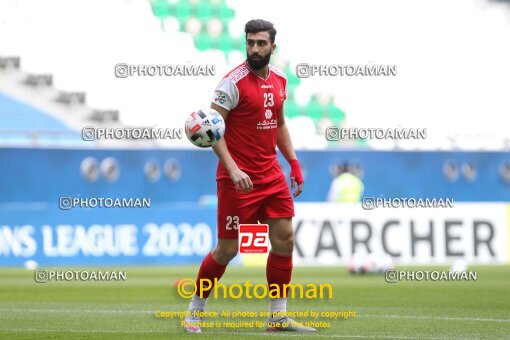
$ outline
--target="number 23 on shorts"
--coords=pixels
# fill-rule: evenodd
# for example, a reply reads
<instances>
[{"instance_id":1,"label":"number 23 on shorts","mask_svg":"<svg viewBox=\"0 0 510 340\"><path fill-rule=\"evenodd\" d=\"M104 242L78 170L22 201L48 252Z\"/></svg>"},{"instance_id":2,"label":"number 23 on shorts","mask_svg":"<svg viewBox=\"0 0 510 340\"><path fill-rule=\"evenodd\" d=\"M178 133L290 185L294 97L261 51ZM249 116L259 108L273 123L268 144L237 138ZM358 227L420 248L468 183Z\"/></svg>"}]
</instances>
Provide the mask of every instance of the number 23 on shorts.
<instances>
[{"instance_id":1,"label":"number 23 on shorts","mask_svg":"<svg viewBox=\"0 0 510 340\"><path fill-rule=\"evenodd\" d=\"M238 230L239 226L239 217L237 216L227 216L226 219L227 224L226 225L226 230L234 230L232 229Z\"/></svg>"}]
</instances>

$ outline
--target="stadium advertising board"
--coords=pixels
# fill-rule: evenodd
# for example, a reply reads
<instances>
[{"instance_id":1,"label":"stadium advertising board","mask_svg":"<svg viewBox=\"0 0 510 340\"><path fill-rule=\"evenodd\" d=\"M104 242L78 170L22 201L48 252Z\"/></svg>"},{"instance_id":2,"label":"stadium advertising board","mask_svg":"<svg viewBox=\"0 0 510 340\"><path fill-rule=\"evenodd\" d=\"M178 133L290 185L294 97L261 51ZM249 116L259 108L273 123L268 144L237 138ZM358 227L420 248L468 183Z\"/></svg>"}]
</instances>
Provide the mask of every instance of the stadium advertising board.
<instances>
[{"instance_id":1,"label":"stadium advertising board","mask_svg":"<svg viewBox=\"0 0 510 340\"><path fill-rule=\"evenodd\" d=\"M415 264L449 264L456 260L461 259L471 263L505 263L509 261L508 245L509 241L509 218L507 205L498 203L456 203L453 208L384 208L364 211L359 204L296 204L296 217L294 221L296 240L294 261L295 265L306 264L314 265L321 264L328 265L340 263L346 264L353 253L360 251L379 254L387 253L392 256L396 263Z\"/></svg>"},{"instance_id":2,"label":"stadium advertising board","mask_svg":"<svg viewBox=\"0 0 510 340\"><path fill-rule=\"evenodd\" d=\"M391 255L397 264L449 264L456 260L462 259L470 263L505 263L509 261L509 207L502 203L456 203L453 208L383 208L364 211L359 204L309 203L296 203L294 226L296 238L294 265L346 265L354 252L361 251ZM42 265L176 264L197 263L216 245L216 213L214 208L201 208L194 205L187 208L166 209L153 207L149 210L131 209L77 209L68 211L62 216L61 211L45 210L25 212L2 210L3 220L0 226L0 265L6 266L21 265L28 260L34 260Z\"/></svg>"}]
</instances>

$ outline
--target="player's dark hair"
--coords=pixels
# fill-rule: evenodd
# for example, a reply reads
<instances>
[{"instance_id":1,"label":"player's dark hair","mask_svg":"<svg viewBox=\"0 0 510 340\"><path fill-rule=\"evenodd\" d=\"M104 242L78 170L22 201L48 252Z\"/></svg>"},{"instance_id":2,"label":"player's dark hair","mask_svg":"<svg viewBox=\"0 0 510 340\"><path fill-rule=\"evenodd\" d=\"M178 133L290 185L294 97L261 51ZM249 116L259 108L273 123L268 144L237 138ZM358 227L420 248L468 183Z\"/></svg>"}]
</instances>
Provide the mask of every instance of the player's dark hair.
<instances>
[{"instance_id":1,"label":"player's dark hair","mask_svg":"<svg viewBox=\"0 0 510 340\"><path fill-rule=\"evenodd\" d=\"M260 19L253 19L255 20L251 20L246 23L245 28L246 38L248 33L268 32L269 34L271 43L274 44L277 31L276 30L271 22Z\"/></svg>"}]
</instances>

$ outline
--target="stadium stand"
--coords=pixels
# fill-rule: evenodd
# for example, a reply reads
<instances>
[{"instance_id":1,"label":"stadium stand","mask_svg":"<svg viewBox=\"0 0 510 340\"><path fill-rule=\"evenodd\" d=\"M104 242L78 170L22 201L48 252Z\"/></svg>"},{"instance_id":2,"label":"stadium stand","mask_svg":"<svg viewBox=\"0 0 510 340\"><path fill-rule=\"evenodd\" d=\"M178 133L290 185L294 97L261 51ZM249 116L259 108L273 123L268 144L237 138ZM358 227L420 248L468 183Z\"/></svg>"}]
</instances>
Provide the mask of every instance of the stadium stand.
<instances>
[{"instance_id":1,"label":"stadium stand","mask_svg":"<svg viewBox=\"0 0 510 340\"><path fill-rule=\"evenodd\" d=\"M239 35L239 31L242 30L242 24L233 20L236 12L223 0L180 0L173 2L162 0L152 0L152 8L154 15L164 22L170 18L175 19L182 31L192 34L196 48L200 51L219 50L225 53L226 58L233 51L244 51L245 45L245 39L244 34ZM291 69L288 61L280 59L276 64L284 71L288 78L288 98L286 102L286 114L290 119L303 114L311 118L318 133L323 135L324 131L319 123L322 118L327 119L337 126L341 126L346 114L332 102L326 103L317 103L316 96L325 96L321 94L315 94L306 106L302 106L295 101L295 91L301 81L296 75L295 71Z\"/></svg>"},{"instance_id":2,"label":"stadium stand","mask_svg":"<svg viewBox=\"0 0 510 340\"><path fill-rule=\"evenodd\" d=\"M4 94L0 93L0 121L2 128L0 131L0 143L5 144L13 144L20 143L26 146L26 141L30 140L33 145L56 143L69 143L81 141L81 137L72 129L67 126L61 121L38 109Z\"/></svg>"},{"instance_id":3,"label":"stadium stand","mask_svg":"<svg viewBox=\"0 0 510 340\"><path fill-rule=\"evenodd\" d=\"M3 28L0 32L2 47L0 55L0 92L11 93L12 87L24 93L23 101L39 103L46 94L47 101L58 102L60 106L48 105L47 111L53 112L69 126L79 127L97 123L124 126L156 125L166 127L181 127L187 113L209 104L212 90L221 76L244 59L244 39L243 26L246 19L246 11L240 3L233 0L113 0L105 2L99 0L79 1L49 0L43 2L36 0L17 1L13 0L0 3ZM286 73L288 80L288 99L286 103L286 114L289 120L298 119L297 124L313 124L313 130L307 127L294 133L294 139L318 141L328 126L355 127L362 124L366 127L380 126L386 119L373 110L377 107L364 93L377 93L377 81L364 83L344 97L340 95L346 84L341 82L336 88L324 86L317 88L296 76L295 67L299 61L295 55L279 48L272 62ZM482 148L492 150L508 147L510 142L504 129L485 134L476 133L477 124L471 123L473 133L460 133L444 129L428 136L427 143L407 141L357 141L304 143L297 141L303 148L354 147L377 149L433 150ZM178 80L179 94L175 93L177 79L170 77L134 77L127 79L113 77L114 67L120 63L144 65L157 64L215 64L216 77L183 77ZM279 18L278 26L283 28L293 26L292 18ZM193 148L185 140L163 146ZM14 68L22 78L4 76ZM487 101L491 111L497 111L496 102ZM289 46L289 36L279 36L285 43ZM420 123L426 120L421 113L417 118ZM397 115L386 120L398 121ZM358 105L352 113L354 101ZM411 100L402 96L402 102ZM24 86L32 90L20 90ZM45 16L38 15L44 10Z\"/></svg>"}]
</instances>

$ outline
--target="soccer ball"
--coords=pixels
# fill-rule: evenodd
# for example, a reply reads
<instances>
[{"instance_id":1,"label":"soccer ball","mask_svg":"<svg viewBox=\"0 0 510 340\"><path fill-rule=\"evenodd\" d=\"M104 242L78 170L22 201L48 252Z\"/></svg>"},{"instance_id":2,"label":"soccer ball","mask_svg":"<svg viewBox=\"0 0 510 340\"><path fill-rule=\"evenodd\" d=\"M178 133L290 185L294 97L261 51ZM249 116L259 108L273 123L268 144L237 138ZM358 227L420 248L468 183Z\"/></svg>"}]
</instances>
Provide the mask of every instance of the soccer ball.
<instances>
[{"instance_id":1,"label":"soccer ball","mask_svg":"<svg viewBox=\"0 0 510 340\"><path fill-rule=\"evenodd\" d=\"M389 255L380 253L372 253L368 254L363 252L355 252L351 258L348 265L348 271L352 274L379 274L383 273L387 270L395 269L395 266L393 260Z\"/></svg>"},{"instance_id":2,"label":"soccer ball","mask_svg":"<svg viewBox=\"0 0 510 340\"><path fill-rule=\"evenodd\" d=\"M185 132L188 139L196 146L204 148L213 146L222 138L225 132L225 123L223 117L215 110L211 108L206 108L195 111L191 114L186 121L185 126Z\"/></svg>"},{"instance_id":3,"label":"soccer ball","mask_svg":"<svg viewBox=\"0 0 510 340\"><path fill-rule=\"evenodd\" d=\"M354 253L349 261L348 267L348 271L352 274L359 274L363 273L363 268L365 264L365 262L366 254L362 252L358 251Z\"/></svg>"}]
</instances>

